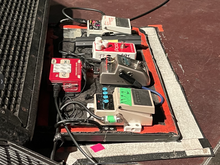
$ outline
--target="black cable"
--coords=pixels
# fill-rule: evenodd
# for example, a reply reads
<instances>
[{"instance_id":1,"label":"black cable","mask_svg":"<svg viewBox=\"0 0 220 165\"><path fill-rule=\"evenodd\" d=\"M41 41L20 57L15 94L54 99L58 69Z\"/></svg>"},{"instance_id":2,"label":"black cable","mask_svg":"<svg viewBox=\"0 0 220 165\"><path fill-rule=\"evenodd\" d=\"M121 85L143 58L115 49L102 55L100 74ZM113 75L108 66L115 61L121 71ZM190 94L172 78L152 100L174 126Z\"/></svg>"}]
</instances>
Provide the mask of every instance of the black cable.
<instances>
[{"instance_id":1,"label":"black cable","mask_svg":"<svg viewBox=\"0 0 220 165\"><path fill-rule=\"evenodd\" d=\"M84 115L83 111L79 110L76 110L76 112L74 116L73 115L74 113L70 115L70 118L76 118L78 114L79 115L81 112L81 115L77 117L80 118L83 116L83 113Z\"/></svg>"},{"instance_id":2,"label":"black cable","mask_svg":"<svg viewBox=\"0 0 220 165\"><path fill-rule=\"evenodd\" d=\"M94 66L94 63L100 63L100 60L93 58L87 58L84 56L89 54L85 53L75 53L68 51L59 50L59 54L60 53L67 58L68 58L69 55L71 58L79 58L82 62L83 63L91 65L89 66Z\"/></svg>"},{"instance_id":3,"label":"black cable","mask_svg":"<svg viewBox=\"0 0 220 165\"><path fill-rule=\"evenodd\" d=\"M57 141L56 140L53 144L53 147L50 157L51 160L54 160L55 155L56 151Z\"/></svg>"},{"instance_id":4,"label":"black cable","mask_svg":"<svg viewBox=\"0 0 220 165\"><path fill-rule=\"evenodd\" d=\"M142 14L137 16L130 19L130 21L132 21L146 15L156 10L164 5L169 2L169 0L165 0L163 3L152 9Z\"/></svg>"},{"instance_id":5,"label":"black cable","mask_svg":"<svg viewBox=\"0 0 220 165\"><path fill-rule=\"evenodd\" d=\"M69 116L69 118L73 118L72 117L74 118L78 115L78 110L76 110L76 106L77 105L73 104L72 112ZM73 116L74 112L75 113L74 117ZM80 117L79 116L79 118L80 118Z\"/></svg>"},{"instance_id":6,"label":"black cable","mask_svg":"<svg viewBox=\"0 0 220 165\"><path fill-rule=\"evenodd\" d=\"M57 128L61 126L65 123L66 125L74 123L75 124L84 125L88 125L88 124L97 126L100 130L102 130L102 126L97 122L93 120L83 119L65 119L67 120L62 120L58 122L55 124L55 128Z\"/></svg>"},{"instance_id":7,"label":"black cable","mask_svg":"<svg viewBox=\"0 0 220 165\"><path fill-rule=\"evenodd\" d=\"M62 50L60 48L60 44L65 42L70 43L74 43L74 47L73 52L75 51L75 40L71 41L63 41L65 40L61 41L58 43L58 51ZM62 52L67 53L69 52L64 51ZM70 54L71 52L69 50ZM62 53L61 51L60 53Z\"/></svg>"},{"instance_id":8,"label":"black cable","mask_svg":"<svg viewBox=\"0 0 220 165\"><path fill-rule=\"evenodd\" d=\"M69 51L67 52L68 51L59 50L59 54L60 53L66 56L74 56L72 57L80 58L84 55L86 54L84 53L76 53L78 54L74 53L73 53ZM84 57L83 56L83 58L84 58Z\"/></svg>"},{"instance_id":9,"label":"black cable","mask_svg":"<svg viewBox=\"0 0 220 165\"><path fill-rule=\"evenodd\" d=\"M84 90L86 86L87 79L86 78L86 74L84 70L82 68L83 77L85 81L82 89L78 94L77 92L77 96L76 94L73 98L77 98ZM72 112L69 116L69 114L64 112L62 108L61 111L63 111L63 114L68 118L74 117L72 118L74 118L79 114L78 111L78 109L75 115L73 116L75 117L71 116L74 114L74 109L73 110L73 114ZM62 106L63 104L66 100L65 98L62 102ZM68 97L66 98L72 100L72 98ZM84 113L81 113L81 117L83 114Z\"/></svg>"},{"instance_id":10,"label":"black cable","mask_svg":"<svg viewBox=\"0 0 220 165\"><path fill-rule=\"evenodd\" d=\"M88 32L84 31L85 32L81 31L82 35L81 33L81 37L85 37L83 36Z\"/></svg>"},{"instance_id":11,"label":"black cable","mask_svg":"<svg viewBox=\"0 0 220 165\"><path fill-rule=\"evenodd\" d=\"M87 94L85 98L86 100L90 99L94 97L94 93L95 95L97 91L97 87L96 78L94 80L95 85L95 89L93 93L91 94Z\"/></svg>"},{"instance_id":12,"label":"black cable","mask_svg":"<svg viewBox=\"0 0 220 165\"><path fill-rule=\"evenodd\" d=\"M80 53L82 53L82 50L86 48L84 47L76 47L76 50ZM79 49L80 49L80 50L79 51Z\"/></svg>"},{"instance_id":13,"label":"black cable","mask_svg":"<svg viewBox=\"0 0 220 165\"><path fill-rule=\"evenodd\" d=\"M98 86L97 88L97 86L96 77L94 80L95 86L95 90L92 95L93 97L95 93L96 94Z\"/></svg>"},{"instance_id":14,"label":"black cable","mask_svg":"<svg viewBox=\"0 0 220 165\"><path fill-rule=\"evenodd\" d=\"M64 125L64 127L72 140L76 146L85 157L90 161L95 164L98 164L95 162L96 161L92 159L79 145L73 136L69 129L65 123L63 123ZM55 105L57 112L62 122L64 119L61 114L60 111L59 107L57 103L57 97L54 97Z\"/></svg>"},{"instance_id":15,"label":"black cable","mask_svg":"<svg viewBox=\"0 0 220 165\"><path fill-rule=\"evenodd\" d=\"M78 95L73 97L76 98L77 98L84 90L86 86L87 80L85 71L82 69L83 76L85 81L83 87L79 93L76 94Z\"/></svg>"},{"instance_id":16,"label":"black cable","mask_svg":"<svg viewBox=\"0 0 220 165\"><path fill-rule=\"evenodd\" d=\"M75 103L73 104L77 104L83 107L84 109L85 110L91 115L95 118L99 120L102 120L102 117L100 117L91 112L86 106L81 103L77 101L71 101L66 103L60 108L61 112L67 105Z\"/></svg>"},{"instance_id":17,"label":"black cable","mask_svg":"<svg viewBox=\"0 0 220 165\"><path fill-rule=\"evenodd\" d=\"M74 53L73 53L69 51L67 52L68 51L59 50L59 53L63 54L62 55L62 57L67 58L77 58L81 60L82 64L85 62L83 61L87 62L87 61L84 55L86 54L84 53L76 53L78 54Z\"/></svg>"},{"instance_id":18,"label":"black cable","mask_svg":"<svg viewBox=\"0 0 220 165\"><path fill-rule=\"evenodd\" d=\"M84 80L85 81L83 86L80 92L78 94L77 92L75 96L73 96L72 100L74 97L74 99L78 97L84 90L86 86L87 80L85 71L82 69L82 72ZM66 96L64 96L64 101L63 99L62 103L66 101L66 97L65 99Z\"/></svg>"},{"instance_id":19,"label":"black cable","mask_svg":"<svg viewBox=\"0 0 220 165\"><path fill-rule=\"evenodd\" d=\"M53 147L50 157L51 160L54 160L55 154L56 153L57 141L54 141L53 146ZM57 128L56 127L55 136L58 132L59 134L59 129ZM56 122L60 121L59 120L59 115L57 115Z\"/></svg>"},{"instance_id":20,"label":"black cable","mask_svg":"<svg viewBox=\"0 0 220 165\"><path fill-rule=\"evenodd\" d=\"M65 22L66 21L70 22L73 21L68 18L66 18L61 20L60 20L59 24Z\"/></svg>"},{"instance_id":21,"label":"black cable","mask_svg":"<svg viewBox=\"0 0 220 165\"><path fill-rule=\"evenodd\" d=\"M67 9L71 9L84 10L98 12L102 14L103 15L105 15L105 13L99 10L90 8L86 8L74 7L70 7L68 8L63 8L62 11L63 15L67 18L73 21L77 22L81 24L86 24L87 22L87 20L78 18L73 18L71 17L67 14L66 14L65 10Z\"/></svg>"},{"instance_id":22,"label":"black cable","mask_svg":"<svg viewBox=\"0 0 220 165\"><path fill-rule=\"evenodd\" d=\"M66 115L64 116L67 116L68 120L70 118L77 118L75 117L80 118L83 116L83 111L78 109L76 109L76 105L74 104L73 103L73 108L67 111L66 110L62 112ZM70 115L68 112L72 111Z\"/></svg>"}]
</instances>

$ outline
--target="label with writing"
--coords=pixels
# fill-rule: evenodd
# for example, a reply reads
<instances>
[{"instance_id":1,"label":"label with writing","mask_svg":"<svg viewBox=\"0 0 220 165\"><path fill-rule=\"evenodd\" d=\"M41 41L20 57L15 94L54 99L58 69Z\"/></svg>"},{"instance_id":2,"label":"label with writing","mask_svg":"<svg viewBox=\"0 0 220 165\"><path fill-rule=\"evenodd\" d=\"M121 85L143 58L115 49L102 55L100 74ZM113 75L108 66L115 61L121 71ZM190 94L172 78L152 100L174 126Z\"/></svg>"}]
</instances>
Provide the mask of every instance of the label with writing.
<instances>
[{"instance_id":1,"label":"label with writing","mask_svg":"<svg viewBox=\"0 0 220 165\"><path fill-rule=\"evenodd\" d=\"M132 102L131 89L129 88L120 88L120 102L121 104L125 104L131 106L132 106Z\"/></svg>"},{"instance_id":2,"label":"label with writing","mask_svg":"<svg viewBox=\"0 0 220 165\"><path fill-rule=\"evenodd\" d=\"M71 73L71 64L54 64L53 68L53 72L55 73L57 72L60 73L58 72L67 73Z\"/></svg>"},{"instance_id":3,"label":"label with writing","mask_svg":"<svg viewBox=\"0 0 220 165\"><path fill-rule=\"evenodd\" d=\"M53 72L55 73L59 73L59 77L62 78L69 78L70 76L71 71L71 67L70 60L67 60L64 59L60 60L60 63L55 63L53 66Z\"/></svg>"},{"instance_id":4,"label":"label with writing","mask_svg":"<svg viewBox=\"0 0 220 165\"><path fill-rule=\"evenodd\" d=\"M109 16L104 16L104 25L111 26L115 25L116 24L115 21L115 17Z\"/></svg>"}]
</instances>

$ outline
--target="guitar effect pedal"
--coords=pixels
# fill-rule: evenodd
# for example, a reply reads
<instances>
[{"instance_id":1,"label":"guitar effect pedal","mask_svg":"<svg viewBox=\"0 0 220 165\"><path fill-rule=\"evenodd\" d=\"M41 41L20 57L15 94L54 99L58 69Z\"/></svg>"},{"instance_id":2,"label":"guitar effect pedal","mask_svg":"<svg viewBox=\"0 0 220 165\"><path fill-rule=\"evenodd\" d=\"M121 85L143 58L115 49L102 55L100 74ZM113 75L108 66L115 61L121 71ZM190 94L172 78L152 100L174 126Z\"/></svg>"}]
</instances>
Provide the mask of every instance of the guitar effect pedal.
<instances>
[{"instance_id":1,"label":"guitar effect pedal","mask_svg":"<svg viewBox=\"0 0 220 165\"><path fill-rule=\"evenodd\" d=\"M126 86L130 86L137 81L143 86L147 86L150 85L150 80L149 71L147 66L146 63L136 60L125 57L126 56L117 55L115 58L109 57L106 58L101 61L100 70L100 83L103 84L122 85Z\"/></svg>"},{"instance_id":2,"label":"guitar effect pedal","mask_svg":"<svg viewBox=\"0 0 220 165\"><path fill-rule=\"evenodd\" d=\"M51 65L49 79L53 84L58 83L62 84L63 90L66 92L80 92L81 90L81 78L82 80L81 70L82 64L80 59L59 58L58 58L53 58L51 61Z\"/></svg>"},{"instance_id":3,"label":"guitar effect pedal","mask_svg":"<svg viewBox=\"0 0 220 165\"><path fill-rule=\"evenodd\" d=\"M96 37L94 42L93 43L93 47L92 51L93 55L93 58L100 59L104 58L108 55L111 55L111 57L116 57L118 55L122 55L128 57L132 59L136 59L136 52L135 45L132 43L128 43L120 42L122 43L114 42L110 42L107 40L102 40L102 38L100 37Z\"/></svg>"},{"instance_id":4,"label":"guitar effect pedal","mask_svg":"<svg viewBox=\"0 0 220 165\"><path fill-rule=\"evenodd\" d=\"M88 20L87 23L87 37L89 37L91 35L100 35L100 36L106 33L121 34L131 34L131 28L130 19L124 18L119 18L112 16L103 15L101 21L97 20Z\"/></svg>"},{"instance_id":5,"label":"guitar effect pedal","mask_svg":"<svg viewBox=\"0 0 220 165\"><path fill-rule=\"evenodd\" d=\"M155 109L153 100L150 91L141 89L126 88L122 88L116 87L114 90L113 94L109 94L106 87L104 87L105 89L102 93L98 94L95 94L94 99L94 111L96 115L101 116L118 116L119 114L123 116L124 121L127 121L123 123L114 122L116 123L107 123L107 125L123 125L127 126L130 124L134 124L150 126L152 125L152 121L153 119L152 114L156 113L155 112Z\"/></svg>"}]
</instances>

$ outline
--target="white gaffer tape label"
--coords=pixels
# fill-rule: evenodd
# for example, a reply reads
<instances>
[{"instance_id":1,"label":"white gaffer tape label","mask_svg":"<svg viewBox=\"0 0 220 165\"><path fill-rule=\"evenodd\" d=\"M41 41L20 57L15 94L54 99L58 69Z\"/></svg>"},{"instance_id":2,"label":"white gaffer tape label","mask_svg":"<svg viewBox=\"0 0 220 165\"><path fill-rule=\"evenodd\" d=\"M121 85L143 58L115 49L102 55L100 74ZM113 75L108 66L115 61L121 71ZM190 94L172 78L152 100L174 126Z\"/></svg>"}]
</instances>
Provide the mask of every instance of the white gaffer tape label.
<instances>
[{"instance_id":1,"label":"white gaffer tape label","mask_svg":"<svg viewBox=\"0 0 220 165\"><path fill-rule=\"evenodd\" d=\"M59 72L64 73L71 73L71 64L54 64L53 68L53 72L56 73L61 73Z\"/></svg>"}]
</instances>

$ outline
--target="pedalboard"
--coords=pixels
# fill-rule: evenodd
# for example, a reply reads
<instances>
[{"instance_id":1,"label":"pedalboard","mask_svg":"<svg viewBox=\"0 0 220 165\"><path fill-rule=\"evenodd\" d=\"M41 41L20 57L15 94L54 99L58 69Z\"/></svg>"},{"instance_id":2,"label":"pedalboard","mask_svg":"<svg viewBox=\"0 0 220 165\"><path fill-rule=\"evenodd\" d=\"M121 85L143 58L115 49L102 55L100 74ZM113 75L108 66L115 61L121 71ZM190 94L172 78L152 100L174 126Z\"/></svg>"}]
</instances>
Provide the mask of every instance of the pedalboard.
<instances>
[{"instance_id":1,"label":"pedalboard","mask_svg":"<svg viewBox=\"0 0 220 165\"><path fill-rule=\"evenodd\" d=\"M109 94L106 87L104 87L102 93L100 94L95 94L94 99L94 113L99 116L115 116L119 115L119 114L123 116L124 122L120 123L109 123L112 124L119 125L123 125L127 126L131 124L138 124L146 126L151 126L152 124L153 117L151 115L155 113L155 109L152 97L150 91L141 89L126 88L122 88L116 87L114 90L113 94ZM130 127L126 127L127 129Z\"/></svg>"},{"instance_id":2,"label":"pedalboard","mask_svg":"<svg viewBox=\"0 0 220 165\"><path fill-rule=\"evenodd\" d=\"M131 28L130 19L124 18L119 18L112 16L103 15L101 21L97 20L88 20L87 23L87 37L89 37L91 35L102 35L106 33L121 34L131 34Z\"/></svg>"},{"instance_id":3,"label":"pedalboard","mask_svg":"<svg viewBox=\"0 0 220 165\"><path fill-rule=\"evenodd\" d=\"M84 96L76 98L76 101L82 101L87 104L88 109L93 110L94 114L95 114L103 119L99 120L85 112L83 118L92 120L97 124L91 125L70 125L71 131L77 139L77 141L84 142L132 142L145 141L149 142L154 141L172 141L176 140L180 137L171 112L171 107L168 106L168 99L165 99L164 104L155 106L152 100L152 93L144 89L138 89L138 94L135 94L134 90L131 86L133 80L137 80L143 86L147 86L164 96L163 83L155 66L150 49L148 45L146 35L137 28L131 28L139 36L133 35L101 36L102 40L109 40L102 45L103 46L107 43L117 42L134 43L137 49L145 50L143 51L138 51L138 59L144 59L140 61L120 55L113 57L108 53L103 59L102 57L100 66L95 71L99 72L99 77L97 77L92 85L86 90L82 92L85 95L92 95L97 84L97 89L94 95L93 99L83 100ZM62 43L66 46L71 45L78 47L80 51L84 49L92 54L92 47L96 37L100 35L91 35L88 37L78 37L85 31L83 27L80 34L79 31L78 26L72 25L68 25L69 31L64 30L64 39L68 41L72 39L76 39L76 43ZM65 129L61 127L60 132L65 140L71 140ZM115 87L129 89L132 91L125 91L129 96L119 94L124 91L120 89L115 89ZM142 105L142 103L147 104L145 98L151 98L149 105ZM128 97L132 104L124 102ZM153 101L158 102L156 95ZM93 22L93 26L97 25L98 22ZM107 87L107 90L103 90L102 86ZM139 93L144 91L145 95ZM150 69L151 76L149 76L149 71ZM153 80L149 79L152 75ZM139 54L143 58L139 58ZM122 118L124 122L120 122ZM155 110L152 109L154 105ZM143 46L137 46L141 44ZM133 101L141 99L139 101Z\"/></svg>"},{"instance_id":4,"label":"pedalboard","mask_svg":"<svg viewBox=\"0 0 220 165\"><path fill-rule=\"evenodd\" d=\"M106 58L101 61L100 70L100 84L109 84L116 85L131 86L133 81L137 81L143 86L147 86L150 84L150 80L149 71L147 66L146 63L123 56L119 55L118 54L115 58L109 57Z\"/></svg>"},{"instance_id":5,"label":"pedalboard","mask_svg":"<svg viewBox=\"0 0 220 165\"><path fill-rule=\"evenodd\" d=\"M82 64L80 59L66 58L52 58L51 63L51 65L49 79L53 85L54 84L57 83L62 84L63 90L66 92L72 92L76 93L81 91L81 81L82 77L81 72Z\"/></svg>"}]
</instances>

